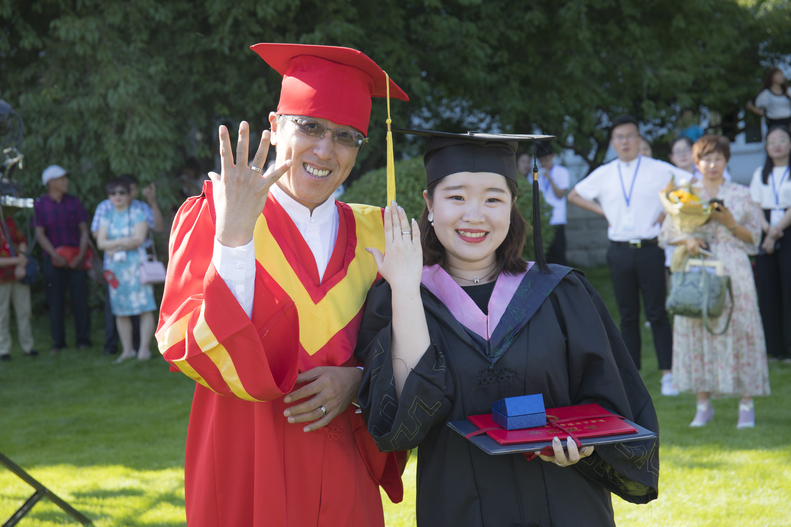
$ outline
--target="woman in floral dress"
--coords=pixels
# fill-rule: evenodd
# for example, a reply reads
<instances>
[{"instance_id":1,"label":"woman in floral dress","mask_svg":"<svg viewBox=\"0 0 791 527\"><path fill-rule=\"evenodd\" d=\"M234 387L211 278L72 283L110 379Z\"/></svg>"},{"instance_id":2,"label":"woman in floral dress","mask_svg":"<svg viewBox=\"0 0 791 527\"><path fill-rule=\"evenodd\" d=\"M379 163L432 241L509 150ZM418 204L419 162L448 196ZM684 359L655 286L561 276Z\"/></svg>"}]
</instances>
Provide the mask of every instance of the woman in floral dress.
<instances>
[{"instance_id":1,"label":"woman in floral dress","mask_svg":"<svg viewBox=\"0 0 791 527\"><path fill-rule=\"evenodd\" d=\"M754 427L753 397L770 394L764 333L758 309L756 290L748 254L757 254L761 234L760 211L752 200L748 188L724 180L722 175L730 155L729 140L720 136L705 135L694 144L692 155L701 174L702 200L718 199L723 202L711 214L712 220L690 233L683 233L674 228L671 218L666 218L660 236L660 244L681 246L693 257L698 257L702 248L710 251L715 259L723 263L724 271L730 277L733 291L733 314L727 330L721 335L714 335L705 328L700 318L674 316L673 355L673 378L676 389L697 394L697 412L690 426L697 427L706 425L714 417L714 409L710 401L711 395L740 396L738 428ZM727 315L710 321L713 330L718 333L725 326ZM731 301L726 298L724 314L730 309Z\"/></svg>"},{"instance_id":2,"label":"woman in floral dress","mask_svg":"<svg viewBox=\"0 0 791 527\"><path fill-rule=\"evenodd\" d=\"M97 241L98 248L106 251L110 268L118 284L111 283L110 298L113 313L116 317L116 323L124 351L115 362L122 362L136 355L132 342L132 324L130 316L140 314L140 348L137 352L138 360L148 360L151 355L149 346L154 332L154 312L156 308L152 285L140 285L139 268L141 263L140 248L146 238L148 227L147 219L141 209L130 207L131 199L129 184L124 178L114 178L106 186L108 197L113 205L113 210L101 220Z\"/></svg>"}]
</instances>

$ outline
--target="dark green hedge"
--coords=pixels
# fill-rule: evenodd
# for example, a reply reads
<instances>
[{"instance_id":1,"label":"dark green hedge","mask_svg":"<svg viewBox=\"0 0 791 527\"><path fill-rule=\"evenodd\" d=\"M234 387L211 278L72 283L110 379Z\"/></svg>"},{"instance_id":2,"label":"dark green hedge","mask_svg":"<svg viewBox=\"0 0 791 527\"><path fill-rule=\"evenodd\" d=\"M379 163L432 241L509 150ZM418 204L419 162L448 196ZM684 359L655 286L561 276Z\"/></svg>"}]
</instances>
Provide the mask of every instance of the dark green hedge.
<instances>
[{"instance_id":1,"label":"dark green hedge","mask_svg":"<svg viewBox=\"0 0 791 527\"><path fill-rule=\"evenodd\" d=\"M421 157L407 160L397 161L395 167L397 195L397 203L404 208L408 217L417 219L424 208L425 204L422 194L425 187L426 175ZM342 196L341 200L348 203L362 203L376 205L384 207L386 203L386 170L382 168L368 172L355 181ZM532 222L532 186L525 181L520 181L519 195L517 199L517 206L530 225ZM551 215L551 208L541 197L542 225L543 240L545 251L551 242L554 234L548 223ZM528 260L534 260L532 229L528 233L523 255Z\"/></svg>"}]
</instances>

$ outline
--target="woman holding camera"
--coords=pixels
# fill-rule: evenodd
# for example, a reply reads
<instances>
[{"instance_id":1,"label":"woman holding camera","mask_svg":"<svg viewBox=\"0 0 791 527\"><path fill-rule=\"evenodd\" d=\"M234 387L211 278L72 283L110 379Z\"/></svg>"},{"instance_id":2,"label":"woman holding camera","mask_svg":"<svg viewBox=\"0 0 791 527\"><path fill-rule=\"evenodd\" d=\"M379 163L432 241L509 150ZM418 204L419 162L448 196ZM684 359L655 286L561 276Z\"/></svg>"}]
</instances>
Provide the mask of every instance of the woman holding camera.
<instances>
[{"instance_id":1,"label":"woman holding camera","mask_svg":"<svg viewBox=\"0 0 791 527\"><path fill-rule=\"evenodd\" d=\"M115 362L120 363L137 355L139 360L148 360L151 355L149 347L154 331L154 318L153 313L156 309L152 285L140 285L139 270L141 262L141 246L146 239L148 223L144 213L138 208L129 207L132 200L128 181L123 178L114 178L107 183L106 190L114 209L102 218L97 239L98 248L105 251L109 260L109 268L114 278L110 278L110 299L113 313L116 317L116 323L123 349L122 353ZM137 352L133 349L131 315L140 315L140 348Z\"/></svg>"},{"instance_id":2,"label":"woman holding camera","mask_svg":"<svg viewBox=\"0 0 791 527\"><path fill-rule=\"evenodd\" d=\"M683 392L692 392L697 394L697 411L690 427L705 426L714 417L714 409L710 401L712 394L740 397L737 428L750 428L754 426L753 396L769 395L769 383L764 335L758 310L756 291L749 256L757 252L761 229L758 209L745 187L724 180L723 172L730 157L730 143L726 137L705 134L693 145L692 156L701 175L702 200L715 202L710 221L690 233L683 233L676 229L670 217L665 218L659 243L683 246L690 257L699 258L710 256L723 263L723 272L731 278L733 301L727 297L723 314L733 308L732 317L726 331L719 336L705 329L702 319L676 315L674 319L673 350L673 377L675 387ZM709 321L715 333L724 330L727 315Z\"/></svg>"}]
</instances>

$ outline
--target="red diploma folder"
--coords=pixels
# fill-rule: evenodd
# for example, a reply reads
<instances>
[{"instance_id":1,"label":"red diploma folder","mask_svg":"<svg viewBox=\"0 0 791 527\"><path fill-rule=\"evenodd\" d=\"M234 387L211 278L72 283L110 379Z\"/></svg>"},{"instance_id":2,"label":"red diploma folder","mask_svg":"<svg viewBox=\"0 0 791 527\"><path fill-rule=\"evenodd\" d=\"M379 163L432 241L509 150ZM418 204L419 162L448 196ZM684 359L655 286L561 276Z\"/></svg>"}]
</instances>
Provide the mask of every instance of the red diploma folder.
<instances>
[{"instance_id":1,"label":"red diploma folder","mask_svg":"<svg viewBox=\"0 0 791 527\"><path fill-rule=\"evenodd\" d=\"M551 441L556 436L563 440L567 438L570 431L579 439L585 438L637 433L637 429L628 424L620 417L606 410L597 404L577 405L579 406L560 407L546 410L547 418L547 425L540 427L516 430L506 430L494 422L491 414L469 416L469 420L480 429L492 429L485 432L500 445ZM558 426L552 425L553 421L557 421Z\"/></svg>"},{"instance_id":2,"label":"red diploma folder","mask_svg":"<svg viewBox=\"0 0 791 527\"><path fill-rule=\"evenodd\" d=\"M517 430L507 430L494 423L491 414L469 416L468 420L448 422L449 427L490 455L536 452L550 446L552 439L556 436L563 440L573 433L581 446L631 442L655 438L656 434L628 420L616 415L597 404L581 405L546 409L547 425L540 427Z\"/></svg>"}]
</instances>

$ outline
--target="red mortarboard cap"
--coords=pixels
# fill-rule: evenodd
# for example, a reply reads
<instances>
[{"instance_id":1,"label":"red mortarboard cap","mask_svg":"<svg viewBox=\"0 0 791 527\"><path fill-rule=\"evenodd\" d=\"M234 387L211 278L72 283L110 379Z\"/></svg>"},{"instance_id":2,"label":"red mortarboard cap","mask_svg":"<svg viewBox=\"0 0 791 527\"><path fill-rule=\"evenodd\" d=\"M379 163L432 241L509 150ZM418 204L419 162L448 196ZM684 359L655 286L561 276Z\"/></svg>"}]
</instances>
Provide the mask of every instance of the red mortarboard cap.
<instances>
[{"instance_id":1,"label":"red mortarboard cap","mask_svg":"<svg viewBox=\"0 0 791 527\"><path fill-rule=\"evenodd\" d=\"M354 127L367 136L371 107L371 97L387 97L387 77L384 71L371 59L361 52L350 48L327 46L274 43L260 43L250 47L257 53L274 69L283 76L281 94L277 110L279 114L300 115L327 119L335 123ZM408 95L389 79L390 97L408 101Z\"/></svg>"}]
</instances>

